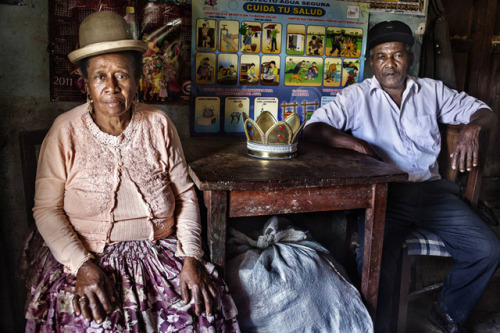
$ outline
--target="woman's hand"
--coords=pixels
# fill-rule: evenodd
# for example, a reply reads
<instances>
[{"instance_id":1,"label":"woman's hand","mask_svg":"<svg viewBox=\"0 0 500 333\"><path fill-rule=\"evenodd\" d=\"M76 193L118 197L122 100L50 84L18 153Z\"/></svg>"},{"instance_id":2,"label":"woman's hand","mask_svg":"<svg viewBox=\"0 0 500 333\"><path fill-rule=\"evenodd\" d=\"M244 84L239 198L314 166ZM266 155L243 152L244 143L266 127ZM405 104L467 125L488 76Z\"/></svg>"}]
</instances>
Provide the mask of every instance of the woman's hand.
<instances>
[{"instance_id":1,"label":"woman's hand","mask_svg":"<svg viewBox=\"0 0 500 333\"><path fill-rule=\"evenodd\" d=\"M213 312L213 307L214 301L217 297L216 288L210 276L203 265L194 258L190 257L185 257L184 265L179 277L180 279L180 287L182 298L185 304L189 303L192 296L195 304L195 313L199 316L202 312L204 307L206 315L211 315Z\"/></svg>"},{"instance_id":2,"label":"woman's hand","mask_svg":"<svg viewBox=\"0 0 500 333\"><path fill-rule=\"evenodd\" d=\"M112 287L110 281L101 269L95 264L92 261L88 260L80 267L77 273L76 279L75 294L73 300L73 306L75 314L78 315L82 314L85 321L90 322L93 318L97 323L101 323L107 315L111 313L115 299Z\"/></svg>"},{"instance_id":3,"label":"woman's hand","mask_svg":"<svg viewBox=\"0 0 500 333\"><path fill-rule=\"evenodd\" d=\"M460 132L455 145L454 150L450 157L452 158L452 169L456 169L459 168L460 172L469 171L478 164L479 140L479 135L481 131L481 126L475 124L469 123L469 124L464 126L464 128Z\"/></svg>"}]
</instances>

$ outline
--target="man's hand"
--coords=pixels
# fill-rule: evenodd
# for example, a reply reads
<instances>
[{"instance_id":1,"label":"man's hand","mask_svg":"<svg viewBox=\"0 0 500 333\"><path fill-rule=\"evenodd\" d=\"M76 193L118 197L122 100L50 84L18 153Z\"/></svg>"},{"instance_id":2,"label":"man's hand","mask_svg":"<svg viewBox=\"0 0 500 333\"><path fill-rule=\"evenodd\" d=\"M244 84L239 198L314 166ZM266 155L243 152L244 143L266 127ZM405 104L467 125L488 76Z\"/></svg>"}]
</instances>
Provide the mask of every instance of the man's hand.
<instances>
[{"instance_id":1,"label":"man's hand","mask_svg":"<svg viewBox=\"0 0 500 333\"><path fill-rule=\"evenodd\" d=\"M75 314L78 315L82 314L86 322L90 322L93 318L98 323L100 323L105 319L106 315L110 314L113 308L112 303L114 303L115 299L112 287L110 281L101 269L95 264L88 259L80 268L77 273L76 279L75 294L73 298L73 306Z\"/></svg>"},{"instance_id":2,"label":"man's hand","mask_svg":"<svg viewBox=\"0 0 500 333\"><path fill-rule=\"evenodd\" d=\"M470 124L466 124L459 134L453 152L450 156L452 159L452 169L458 169L462 172L469 171L474 167L478 165L479 140L479 136L481 131L481 126L473 123L468 123Z\"/></svg>"},{"instance_id":3,"label":"man's hand","mask_svg":"<svg viewBox=\"0 0 500 333\"><path fill-rule=\"evenodd\" d=\"M213 312L213 307L214 301L217 297L217 292L214 283L205 268L195 258L189 257L185 257L184 265L179 277L180 279L180 286L182 298L185 304L189 303L191 296L194 300L195 308L195 313L199 316L202 312L204 308L207 315L211 315Z\"/></svg>"},{"instance_id":4,"label":"man's hand","mask_svg":"<svg viewBox=\"0 0 500 333\"><path fill-rule=\"evenodd\" d=\"M479 138L481 130L490 130L494 129L497 123L497 115L488 108L481 108L471 115L469 124L465 125L461 132L460 132L453 152L450 156L452 159L452 169L459 169L462 173L466 170L469 171L478 164Z\"/></svg>"}]
</instances>

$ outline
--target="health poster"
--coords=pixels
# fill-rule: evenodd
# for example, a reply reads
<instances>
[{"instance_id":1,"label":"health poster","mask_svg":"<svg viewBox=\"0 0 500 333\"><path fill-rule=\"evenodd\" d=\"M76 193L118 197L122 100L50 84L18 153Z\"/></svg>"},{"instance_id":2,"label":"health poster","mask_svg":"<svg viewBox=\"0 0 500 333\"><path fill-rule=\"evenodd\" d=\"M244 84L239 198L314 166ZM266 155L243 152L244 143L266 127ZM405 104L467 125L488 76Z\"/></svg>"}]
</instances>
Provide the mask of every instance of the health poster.
<instances>
[{"instance_id":1,"label":"health poster","mask_svg":"<svg viewBox=\"0 0 500 333\"><path fill-rule=\"evenodd\" d=\"M293 113L298 114L302 122L307 120L318 107L331 101L340 90L347 86L362 81L368 24L369 3L363 3L327 0L304 1L286 0L192 0L191 93L191 132L192 136L215 135L243 135L243 112L255 120L262 111L269 111L280 121Z\"/></svg>"}]
</instances>

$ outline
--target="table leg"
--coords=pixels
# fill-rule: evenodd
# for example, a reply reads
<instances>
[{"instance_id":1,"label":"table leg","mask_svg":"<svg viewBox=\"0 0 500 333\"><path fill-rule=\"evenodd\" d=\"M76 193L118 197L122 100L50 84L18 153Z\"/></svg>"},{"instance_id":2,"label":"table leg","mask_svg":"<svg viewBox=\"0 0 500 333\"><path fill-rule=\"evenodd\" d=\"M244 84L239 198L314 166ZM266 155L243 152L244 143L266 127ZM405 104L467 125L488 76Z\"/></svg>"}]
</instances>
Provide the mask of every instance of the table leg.
<instances>
[{"instance_id":1,"label":"table leg","mask_svg":"<svg viewBox=\"0 0 500 333\"><path fill-rule=\"evenodd\" d=\"M204 191L203 193L205 205L207 209L207 240L210 257L211 262L223 270L224 270L225 264L226 227L228 202L228 191Z\"/></svg>"},{"instance_id":2,"label":"table leg","mask_svg":"<svg viewBox=\"0 0 500 333\"><path fill-rule=\"evenodd\" d=\"M371 207L366 209L365 222L365 233L361 288L362 293L366 301L368 310L374 321L376 313L381 261L385 220L385 215L388 184L373 184L372 188Z\"/></svg>"}]
</instances>

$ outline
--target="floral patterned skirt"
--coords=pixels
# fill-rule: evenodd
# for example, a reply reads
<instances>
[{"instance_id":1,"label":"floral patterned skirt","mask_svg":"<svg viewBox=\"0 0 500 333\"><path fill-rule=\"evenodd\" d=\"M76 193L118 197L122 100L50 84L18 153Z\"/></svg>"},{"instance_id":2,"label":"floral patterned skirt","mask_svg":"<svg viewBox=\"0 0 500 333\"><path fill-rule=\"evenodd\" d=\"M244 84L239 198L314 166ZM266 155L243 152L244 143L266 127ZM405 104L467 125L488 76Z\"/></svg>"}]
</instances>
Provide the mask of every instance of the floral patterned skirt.
<instances>
[{"instance_id":1,"label":"floral patterned skirt","mask_svg":"<svg viewBox=\"0 0 500 333\"><path fill-rule=\"evenodd\" d=\"M174 255L177 245L177 240L171 237L153 242L145 241L134 241L117 243L106 247L103 253L95 255L95 261L107 275L120 298L118 306L100 325L93 320L87 324L82 317L74 314L72 304L76 279L74 275L63 272L63 266L55 260L47 246L39 246L27 275L28 296L25 315L27 320L26 332L240 332L236 319L237 310L225 284L218 276L212 264L208 263L204 266L214 278L218 287L219 302L213 315L196 315L193 300L186 306L182 300L179 287L179 276L184 260Z\"/></svg>"}]
</instances>

